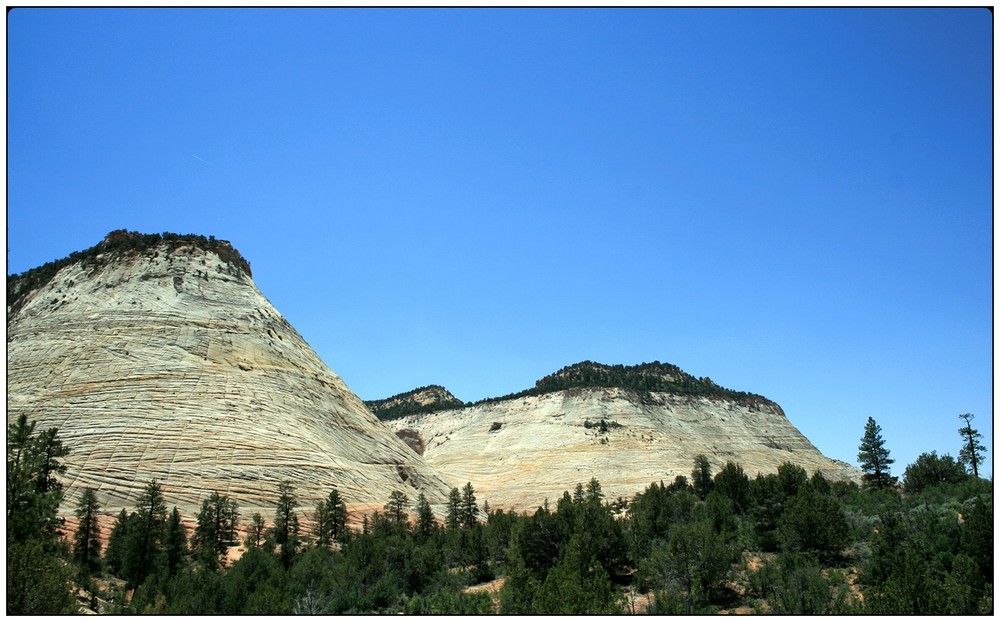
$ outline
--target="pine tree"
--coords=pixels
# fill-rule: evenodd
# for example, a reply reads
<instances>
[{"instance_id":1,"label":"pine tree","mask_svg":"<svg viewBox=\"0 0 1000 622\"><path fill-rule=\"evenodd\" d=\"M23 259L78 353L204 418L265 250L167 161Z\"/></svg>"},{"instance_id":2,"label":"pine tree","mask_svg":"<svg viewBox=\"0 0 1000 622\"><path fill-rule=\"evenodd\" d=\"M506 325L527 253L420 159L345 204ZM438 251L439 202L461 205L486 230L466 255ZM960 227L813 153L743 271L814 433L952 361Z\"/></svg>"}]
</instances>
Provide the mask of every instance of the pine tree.
<instances>
[{"instance_id":1,"label":"pine tree","mask_svg":"<svg viewBox=\"0 0 1000 622\"><path fill-rule=\"evenodd\" d=\"M327 508L329 512L330 528L331 537L334 542L344 542L348 536L347 525L347 512L345 502L337 489L333 488L327 498Z\"/></svg>"},{"instance_id":2,"label":"pine tree","mask_svg":"<svg viewBox=\"0 0 1000 622\"><path fill-rule=\"evenodd\" d=\"M402 525L406 523L408 516L404 509L408 504L409 500L406 494L399 491L393 491L390 495L389 501L385 504L384 509L391 521L397 525Z\"/></svg>"},{"instance_id":3,"label":"pine tree","mask_svg":"<svg viewBox=\"0 0 1000 622\"><path fill-rule=\"evenodd\" d=\"M63 446L61 439L57 439L57 428L50 428L40 433L35 442L35 450L39 458L39 470L36 480L36 489L38 493L44 494L52 490L58 490L62 488L62 484L55 477L64 473L67 467L59 460L69 454L69 450Z\"/></svg>"},{"instance_id":4,"label":"pine tree","mask_svg":"<svg viewBox=\"0 0 1000 622\"><path fill-rule=\"evenodd\" d=\"M197 519L197 525L193 538L193 545L200 559L211 569L215 569L221 560L225 559L229 547L236 539L236 534L238 523L238 508L236 502L227 496L214 491L207 499L203 500Z\"/></svg>"},{"instance_id":5,"label":"pine tree","mask_svg":"<svg viewBox=\"0 0 1000 622\"><path fill-rule=\"evenodd\" d=\"M458 529L461 524L461 493L457 487L452 489L449 495L446 518L446 525L448 529Z\"/></svg>"},{"instance_id":6,"label":"pine tree","mask_svg":"<svg viewBox=\"0 0 1000 622\"><path fill-rule=\"evenodd\" d=\"M78 526L75 533L73 554L76 561L87 571L95 571L100 563L101 540L101 531L98 522L100 507L94 489L89 487L84 489L75 513L78 519Z\"/></svg>"},{"instance_id":7,"label":"pine tree","mask_svg":"<svg viewBox=\"0 0 1000 622\"><path fill-rule=\"evenodd\" d=\"M298 547L299 539L299 524L297 515L295 511L297 503L294 494L294 489L288 481L279 484L279 498L277 502L273 531L274 541L279 547L282 561L287 569Z\"/></svg>"},{"instance_id":8,"label":"pine tree","mask_svg":"<svg viewBox=\"0 0 1000 622\"><path fill-rule=\"evenodd\" d=\"M970 413L966 413L958 416L965 421L965 424L959 431L963 438L963 446L959 453L959 460L964 464L971 466L973 476L978 478L978 466L981 461L986 450L985 446L980 441L982 435L975 429L971 428L971 421L975 416Z\"/></svg>"},{"instance_id":9,"label":"pine tree","mask_svg":"<svg viewBox=\"0 0 1000 622\"><path fill-rule=\"evenodd\" d=\"M592 477L588 483L586 489L586 493L588 501L595 501L599 503L603 500L604 495L600 484L596 477Z\"/></svg>"},{"instance_id":10,"label":"pine tree","mask_svg":"<svg viewBox=\"0 0 1000 622\"><path fill-rule=\"evenodd\" d=\"M23 413L7 430L7 465L6 496L7 542L27 539L44 534L50 540L55 539L58 522L56 514L62 499L61 485L51 475L66 470L57 460L64 454L54 428L35 436L35 422L29 422Z\"/></svg>"},{"instance_id":11,"label":"pine tree","mask_svg":"<svg viewBox=\"0 0 1000 622\"><path fill-rule=\"evenodd\" d=\"M107 547L105 553L105 560L110 571L114 574L120 576L124 567L125 549L128 537L128 533L130 526L130 517L125 508L122 508L115 522L109 535Z\"/></svg>"},{"instance_id":12,"label":"pine tree","mask_svg":"<svg viewBox=\"0 0 1000 622\"><path fill-rule=\"evenodd\" d=\"M672 493L692 489L686 477L682 475L677 475L672 483L666 487L667 491ZM662 480L661 482L661 489L662 487Z\"/></svg>"},{"instance_id":13,"label":"pine tree","mask_svg":"<svg viewBox=\"0 0 1000 622\"><path fill-rule=\"evenodd\" d=\"M713 480L713 486L714 490L726 497L733 503L734 510L738 513L743 514L748 506L750 483L749 478L739 464L730 461L716 474Z\"/></svg>"},{"instance_id":14,"label":"pine tree","mask_svg":"<svg viewBox=\"0 0 1000 622\"><path fill-rule=\"evenodd\" d=\"M422 534L427 535L431 533L435 526L433 511L423 491L418 496L415 508L417 515L417 522L416 526L418 531Z\"/></svg>"},{"instance_id":15,"label":"pine tree","mask_svg":"<svg viewBox=\"0 0 1000 622\"><path fill-rule=\"evenodd\" d=\"M881 428L876 423L873 418L869 417L866 424L863 438L859 447L858 459L863 473L862 480L867 487L878 489L883 489L893 484L896 479L889 474L889 466L895 461L889 457L890 452L885 446L885 442L881 435Z\"/></svg>"},{"instance_id":16,"label":"pine tree","mask_svg":"<svg viewBox=\"0 0 1000 622\"><path fill-rule=\"evenodd\" d=\"M25 515L31 513L31 505L34 500L34 481L38 468L38 459L32 450L35 422L28 422L26 415L21 414L13 425L7 427L6 513L8 541L13 535L15 539L25 537L28 533L12 532L12 528L18 525L18 519L28 519ZM27 527L26 532L31 530Z\"/></svg>"},{"instance_id":17,"label":"pine tree","mask_svg":"<svg viewBox=\"0 0 1000 622\"><path fill-rule=\"evenodd\" d=\"M544 581L539 587L532 604L533 613L545 615L567 614L586 615L622 613L621 603L622 599L621 594L611 581L607 572L597 560L587 556L585 546L580 535L576 534L568 542L563 559L548 572Z\"/></svg>"},{"instance_id":18,"label":"pine tree","mask_svg":"<svg viewBox=\"0 0 1000 622\"><path fill-rule=\"evenodd\" d=\"M65 454L54 428L35 436L35 426L22 414L7 429L7 499L6 600L8 615L74 613L76 607L70 584L69 570L58 552L59 546L57 510L62 499L62 489L53 475L66 470L57 460Z\"/></svg>"},{"instance_id":19,"label":"pine tree","mask_svg":"<svg viewBox=\"0 0 1000 622\"><path fill-rule=\"evenodd\" d=\"M704 500L712 490L713 486L712 474L710 464L707 457L702 454L695 456L694 467L692 474L692 483L695 493L699 499Z\"/></svg>"},{"instance_id":20,"label":"pine tree","mask_svg":"<svg viewBox=\"0 0 1000 622\"><path fill-rule=\"evenodd\" d=\"M187 536L186 529L183 524L178 509L174 507L165 526L163 541L162 565L168 576L173 576L181 564L188 551L187 546Z\"/></svg>"},{"instance_id":21,"label":"pine tree","mask_svg":"<svg viewBox=\"0 0 1000 622\"><path fill-rule=\"evenodd\" d=\"M316 546L322 548L329 548L332 543L332 535L330 531L330 513L326 501L321 499L317 502L313 518L313 523L312 534L316 540Z\"/></svg>"},{"instance_id":22,"label":"pine tree","mask_svg":"<svg viewBox=\"0 0 1000 622\"><path fill-rule=\"evenodd\" d=\"M159 484L153 478L137 500L134 524L128 529L124 554L122 572L131 587L137 587L153 571L156 558L160 550L167 518L166 504Z\"/></svg>"},{"instance_id":23,"label":"pine tree","mask_svg":"<svg viewBox=\"0 0 1000 622\"><path fill-rule=\"evenodd\" d=\"M254 513L251 518L251 522L247 527L247 536L245 540L245 545L249 548L259 548L263 545L266 535L266 525L262 516L258 513Z\"/></svg>"},{"instance_id":24,"label":"pine tree","mask_svg":"<svg viewBox=\"0 0 1000 622\"><path fill-rule=\"evenodd\" d=\"M478 516L478 507L472 484L469 482L463 487L460 511L460 519L463 526L471 529L476 525Z\"/></svg>"}]
</instances>

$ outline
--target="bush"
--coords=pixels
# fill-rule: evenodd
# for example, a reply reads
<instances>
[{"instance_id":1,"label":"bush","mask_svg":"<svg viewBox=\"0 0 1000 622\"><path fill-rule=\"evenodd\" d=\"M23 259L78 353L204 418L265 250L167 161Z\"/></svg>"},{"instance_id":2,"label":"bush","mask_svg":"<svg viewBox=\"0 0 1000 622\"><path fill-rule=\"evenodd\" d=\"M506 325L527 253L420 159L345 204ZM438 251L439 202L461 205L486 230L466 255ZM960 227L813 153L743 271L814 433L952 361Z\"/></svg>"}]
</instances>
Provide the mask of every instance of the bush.
<instances>
[{"instance_id":1,"label":"bush","mask_svg":"<svg viewBox=\"0 0 1000 622\"><path fill-rule=\"evenodd\" d=\"M948 454L938 457L935 451L921 454L914 463L908 465L904 473L904 490L909 493L918 493L933 486L960 482L968 478L965 468Z\"/></svg>"},{"instance_id":2,"label":"bush","mask_svg":"<svg viewBox=\"0 0 1000 622\"><path fill-rule=\"evenodd\" d=\"M825 558L833 557L841 552L846 543L848 532L848 524L839 503L832 497L820 494L811 484L803 487L790 501L778 522L778 532L783 550L797 552L802 551L814 552Z\"/></svg>"}]
</instances>

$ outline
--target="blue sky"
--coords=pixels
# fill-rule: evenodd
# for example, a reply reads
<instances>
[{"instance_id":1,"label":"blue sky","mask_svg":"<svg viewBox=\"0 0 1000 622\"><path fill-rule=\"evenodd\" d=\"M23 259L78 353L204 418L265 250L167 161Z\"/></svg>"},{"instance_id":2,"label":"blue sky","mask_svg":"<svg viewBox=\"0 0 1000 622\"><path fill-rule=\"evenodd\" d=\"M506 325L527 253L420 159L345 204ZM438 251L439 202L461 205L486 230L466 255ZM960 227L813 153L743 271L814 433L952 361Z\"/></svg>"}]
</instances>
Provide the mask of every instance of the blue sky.
<instances>
[{"instance_id":1,"label":"blue sky","mask_svg":"<svg viewBox=\"0 0 1000 622\"><path fill-rule=\"evenodd\" d=\"M854 463L867 417L880 423L898 474L924 450L958 455L960 413L973 412L992 461L993 17L983 9L494 9L225 9L16 9L8 14L7 215L8 275L93 245L112 229L198 233L230 240L250 260L258 287L357 394L371 400L435 382L467 401L518 391L554 370L582 360L629 364L661 360L730 388L760 393L780 403L789 418L825 455Z\"/></svg>"}]
</instances>

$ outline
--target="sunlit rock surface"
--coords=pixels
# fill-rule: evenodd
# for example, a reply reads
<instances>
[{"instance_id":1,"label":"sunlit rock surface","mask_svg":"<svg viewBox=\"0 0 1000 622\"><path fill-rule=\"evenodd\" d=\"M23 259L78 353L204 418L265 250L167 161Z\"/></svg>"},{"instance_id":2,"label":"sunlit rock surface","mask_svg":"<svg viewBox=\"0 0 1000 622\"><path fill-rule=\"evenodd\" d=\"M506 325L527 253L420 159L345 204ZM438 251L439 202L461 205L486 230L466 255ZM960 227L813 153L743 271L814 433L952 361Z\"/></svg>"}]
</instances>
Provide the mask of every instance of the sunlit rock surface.
<instances>
[{"instance_id":1,"label":"sunlit rock surface","mask_svg":"<svg viewBox=\"0 0 1000 622\"><path fill-rule=\"evenodd\" d=\"M677 474L690 478L695 455L706 454L715 473L729 460L739 463L751 478L758 473L772 473L785 461L800 465L810 473L817 471L832 479L858 479L858 469L825 457L792 425L776 405L766 403L740 404L728 399L676 395L664 392L640 392L619 388L573 388L567 390L394 419L383 423L408 439L411 447L423 447L423 457L452 481L474 483L478 498L488 500L491 506L533 510L547 499L554 504L563 492L597 477L607 498L630 498L653 482L671 483Z\"/></svg>"},{"instance_id":2,"label":"sunlit rock surface","mask_svg":"<svg viewBox=\"0 0 1000 622\"><path fill-rule=\"evenodd\" d=\"M452 485L376 420L369 411L258 290L244 266L194 244L160 243L148 249L110 252L64 267L45 285L21 298L8 312L7 375L8 423L24 412L40 429L55 427L68 448L64 513L71 511L83 487L94 487L105 510L132 507L145 484L154 477L161 483L167 503L191 514L213 490L235 497L244 517L257 510L270 522L279 482L291 481L303 511L309 511L336 486L351 505L379 507L394 489L407 493L412 500L422 490L433 503L442 503Z\"/></svg>"}]
</instances>

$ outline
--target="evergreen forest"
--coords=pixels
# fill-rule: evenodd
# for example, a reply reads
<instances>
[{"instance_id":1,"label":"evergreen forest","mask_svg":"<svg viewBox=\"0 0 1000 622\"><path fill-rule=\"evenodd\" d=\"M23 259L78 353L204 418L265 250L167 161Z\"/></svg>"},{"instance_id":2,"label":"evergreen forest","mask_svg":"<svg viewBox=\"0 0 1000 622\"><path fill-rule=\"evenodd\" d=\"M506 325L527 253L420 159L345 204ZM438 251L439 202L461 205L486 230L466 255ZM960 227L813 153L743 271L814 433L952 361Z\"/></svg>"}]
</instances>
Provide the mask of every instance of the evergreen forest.
<instances>
[{"instance_id":1,"label":"evergreen forest","mask_svg":"<svg viewBox=\"0 0 1000 622\"><path fill-rule=\"evenodd\" d=\"M882 469L859 484L828 480L788 462L771 474L749 474L732 461L715 470L704 455L694 458L690 475L652 483L632 498L607 499L598 480L593 478L528 512L505 511L477 498L473 482L452 490L438 517L424 496L392 492L380 511L349 518L343 496L332 488L315 507L302 507L294 483L283 483L275 494L273 512L244 516L234 500L218 492L206 497L196 517L183 517L163 494L160 482L149 480L134 507L121 509L107 534L96 517L119 508L101 508L94 490L84 489L77 499L65 499L59 479L67 453L55 429L39 430L23 416L7 428L7 614L72 613L86 609L109 614L493 614L702 614L728 612L791 614L984 614L993 612L993 482L971 474L968 461L926 452L896 482L887 474L888 450L876 424L867 425L860 451ZM56 513L64 500L79 520L72 534L64 531ZM970 425L962 431L975 461L983 456ZM238 546L245 550L233 561L229 554Z\"/></svg>"}]
</instances>

